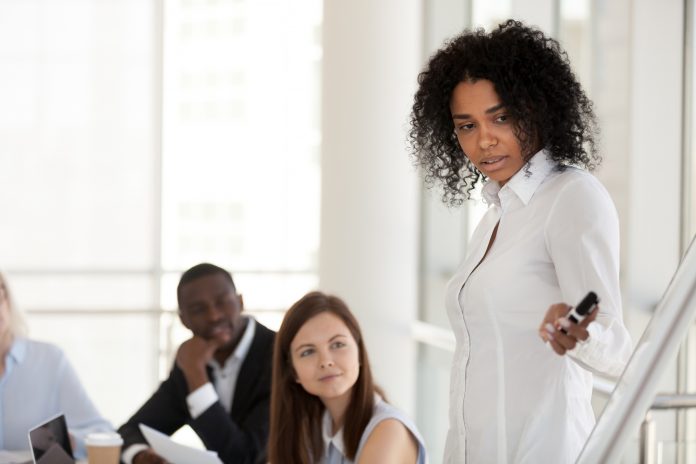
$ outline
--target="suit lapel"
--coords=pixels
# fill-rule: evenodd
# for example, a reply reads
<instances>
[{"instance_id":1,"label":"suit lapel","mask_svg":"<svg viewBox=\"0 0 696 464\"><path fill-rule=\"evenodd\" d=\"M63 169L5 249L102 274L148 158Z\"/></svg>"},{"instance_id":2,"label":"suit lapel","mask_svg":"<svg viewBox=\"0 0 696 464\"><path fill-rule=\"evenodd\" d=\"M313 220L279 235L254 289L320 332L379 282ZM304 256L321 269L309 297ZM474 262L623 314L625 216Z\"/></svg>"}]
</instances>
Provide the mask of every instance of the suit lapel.
<instances>
[{"instance_id":1,"label":"suit lapel","mask_svg":"<svg viewBox=\"0 0 696 464\"><path fill-rule=\"evenodd\" d=\"M254 390L258 388L257 384L260 377L263 366L261 355L266 351L263 345L263 336L264 329L261 325L257 323L256 331L249 350L240 368L232 404L231 415L237 417L245 411L249 406L249 401L253 396Z\"/></svg>"}]
</instances>

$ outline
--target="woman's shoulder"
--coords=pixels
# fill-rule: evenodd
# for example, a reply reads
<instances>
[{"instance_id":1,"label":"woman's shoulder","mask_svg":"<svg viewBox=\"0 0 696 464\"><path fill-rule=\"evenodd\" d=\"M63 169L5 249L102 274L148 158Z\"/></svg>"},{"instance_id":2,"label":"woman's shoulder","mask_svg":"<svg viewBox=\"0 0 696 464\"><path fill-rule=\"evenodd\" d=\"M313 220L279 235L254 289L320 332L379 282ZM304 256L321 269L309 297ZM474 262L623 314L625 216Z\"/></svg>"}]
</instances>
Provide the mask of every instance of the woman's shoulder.
<instances>
[{"instance_id":1,"label":"woman's shoulder","mask_svg":"<svg viewBox=\"0 0 696 464\"><path fill-rule=\"evenodd\" d=\"M356 462L382 463L389 462L406 462L419 463L423 460L418 457L423 455L422 446L409 428L396 418L385 418L378 423L371 432L367 440L358 452Z\"/></svg>"},{"instance_id":2,"label":"woman's shoulder","mask_svg":"<svg viewBox=\"0 0 696 464\"><path fill-rule=\"evenodd\" d=\"M422 462L420 457L424 455L424 442L415 424L410 417L398 408L388 403L380 398L378 398L375 404L372 417L364 431L361 440L358 451L358 456L368 443L372 439L376 445L383 447L387 443L393 443L399 446L403 445L411 440L415 440L417 447L417 451L419 458L418 462Z\"/></svg>"},{"instance_id":3,"label":"woman's shoulder","mask_svg":"<svg viewBox=\"0 0 696 464\"><path fill-rule=\"evenodd\" d=\"M378 397L375 402L372 419L371 421L380 420L380 418L391 418L389 417L399 418L404 417L402 418L410 420L403 411L389 403L383 399Z\"/></svg>"},{"instance_id":4,"label":"woman's shoulder","mask_svg":"<svg viewBox=\"0 0 696 464\"><path fill-rule=\"evenodd\" d=\"M594 174L584 169L574 166L566 166L557 166L549 177L550 181L559 185L601 185L601 183Z\"/></svg>"},{"instance_id":5,"label":"woman's shoulder","mask_svg":"<svg viewBox=\"0 0 696 464\"><path fill-rule=\"evenodd\" d=\"M619 226L617 209L609 193L599 179L587 171L573 167L568 167L554 176L550 181L544 196L547 202L544 212L546 216L545 231L547 239L555 239L560 232L567 233L573 229L579 233L583 233L589 229L601 224L605 233L616 232Z\"/></svg>"},{"instance_id":6,"label":"woman's shoulder","mask_svg":"<svg viewBox=\"0 0 696 464\"><path fill-rule=\"evenodd\" d=\"M57 363L65 358L65 354L61 348L49 342L39 341L25 338L17 339L15 343L19 344L26 353L26 357L34 361L41 360L52 363Z\"/></svg>"},{"instance_id":7,"label":"woman's shoulder","mask_svg":"<svg viewBox=\"0 0 696 464\"><path fill-rule=\"evenodd\" d=\"M394 432L398 429L404 429L410 432L419 442L422 441L418 430L415 424L411 418L401 410L383 400L379 400L375 406L373 415L366 428L364 436L368 435L374 430L383 426L387 430Z\"/></svg>"},{"instance_id":8,"label":"woman's shoulder","mask_svg":"<svg viewBox=\"0 0 696 464\"><path fill-rule=\"evenodd\" d=\"M554 197L559 200L565 200L582 199L591 201L595 200L603 202L610 199L610 195L605 187L597 177L588 171L572 166L566 166L561 169L556 171L551 175L546 183L546 189L552 192Z\"/></svg>"}]
</instances>

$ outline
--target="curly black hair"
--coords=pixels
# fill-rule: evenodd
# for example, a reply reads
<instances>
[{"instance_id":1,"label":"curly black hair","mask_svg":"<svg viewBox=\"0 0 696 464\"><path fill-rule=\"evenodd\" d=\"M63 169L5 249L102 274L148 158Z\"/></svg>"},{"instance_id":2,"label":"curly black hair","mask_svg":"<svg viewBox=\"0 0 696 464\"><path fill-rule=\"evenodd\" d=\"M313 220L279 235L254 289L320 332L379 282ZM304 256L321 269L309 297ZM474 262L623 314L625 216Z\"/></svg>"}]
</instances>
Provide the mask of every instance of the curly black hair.
<instances>
[{"instance_id":1,"label":"curly black hair","mask_svg":"<svg viewBox=\"0 0 696 464\"><path fill-rule=\"evenodd\" d=\"M431 57L424 71L420 73L411 116L409 138L414 163L425 170L425 184L430 187L439 181L443 187L443 201L451 205L460 205L484 176L467 158L458 143L450 110L450 101L453 90L462 81L490 80L512 119L516 136L526 157L532 156L537 149L545 148L561 170L569 164L593 170L601 161L594 141L598 131L592 103L585 94L571 69L567 55L556 40L545 36L543 32L514 20L508 20L489 33L482 29L468 30L450 40Z\"/></svg>"}]
</instances>

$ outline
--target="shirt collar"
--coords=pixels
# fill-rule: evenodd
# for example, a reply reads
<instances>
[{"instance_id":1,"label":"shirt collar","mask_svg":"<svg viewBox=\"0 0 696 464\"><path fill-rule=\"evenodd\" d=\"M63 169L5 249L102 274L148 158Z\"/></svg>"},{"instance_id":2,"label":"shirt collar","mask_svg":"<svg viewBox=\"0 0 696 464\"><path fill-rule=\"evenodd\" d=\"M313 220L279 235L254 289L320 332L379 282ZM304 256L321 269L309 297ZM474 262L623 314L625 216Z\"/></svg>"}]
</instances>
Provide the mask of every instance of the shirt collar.
<instances>
[{"instance_id":1,"label":"shirt collar","mask_svg":"<svg viewBox=\"0 0 696 464\"><path fill-rule=\"evenodd\" d=\"M322 420L322 434L325 447L325 455L328 454L330 445L332 445L344 456L346 455L343 437L343 428L340 428L335 434L331 435L332 427L332 420L329 411L325 409Z\"/></svg>"},{"instance_id":2,"label":"shirt collar","mask_svg":"<svg viewBox=\"0 0 696 464\"><path fill-rule=\"evenodd\" d=\"M557 163L551 159L546 150L541 150L529 159L527 163L501 188L497 181L489 181L483 186L482 195L486 203L500 206L500 192L503 190L509 190L515 193L518 197L526 206L536 191L552 170L556 167Z\"/></svg>"},{"instance_id":3,"label":"shirt collar","mask_svg":"<svg viewBox=\"0 0 696 464\"><path fill-rule=\"evenodd\" d=\"M24 359L26 355L26 340L23 338L15 338L8 353L8 357L15 361L17 364L21 363Z\"/></svg>"},{"instance_id":4,"label":"shirt collar","mask_svg":"<svg viewBox=\"0 0 696 464\"><path fill-rule=\"evenodd\" d=\"M245 359L247 354L249 350L255 334L255 327L256 323L254 318L250 316L246 318L248 322L243 335L240 341L233 354L233 358L234 357L241 360Z\"/></svg>"}]
</instances>

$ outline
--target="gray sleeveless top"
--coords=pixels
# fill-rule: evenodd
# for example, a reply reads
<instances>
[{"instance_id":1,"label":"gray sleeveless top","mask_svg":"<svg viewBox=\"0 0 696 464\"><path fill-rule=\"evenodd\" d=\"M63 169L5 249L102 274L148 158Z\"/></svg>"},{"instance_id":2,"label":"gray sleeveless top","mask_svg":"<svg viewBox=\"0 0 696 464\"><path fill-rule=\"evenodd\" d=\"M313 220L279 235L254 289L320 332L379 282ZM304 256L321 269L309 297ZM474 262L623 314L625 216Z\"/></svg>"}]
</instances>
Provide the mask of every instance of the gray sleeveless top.
<instances>
[{"instance_id":1,"label":"gray sleeveless top","mask_svg":"<svg viewBox=\"0 0 696 464\"><path fill-rule=\"evenodd\" d=\"M411 433L416 440L418 445L418 451L417 464L427 464L427 457L423 440L413 421L398 409L377 397L372 418L368 423L361 437L356 455L356 462L360 458L363 448L368 438L376 426L382 421L388 419L395 419L401 422ZM331 418L327 410L325 411L322 426L325 448L325 452L323 457L319 464L351 464L354 462L344 456L343 429L340 429L335 435L331 436Z\"/></svg>"}]
</instances>

